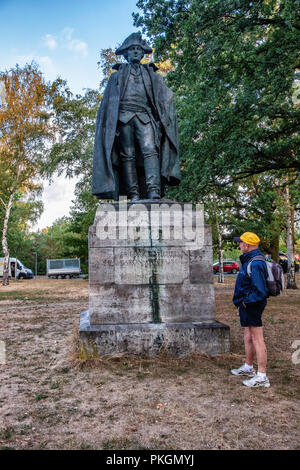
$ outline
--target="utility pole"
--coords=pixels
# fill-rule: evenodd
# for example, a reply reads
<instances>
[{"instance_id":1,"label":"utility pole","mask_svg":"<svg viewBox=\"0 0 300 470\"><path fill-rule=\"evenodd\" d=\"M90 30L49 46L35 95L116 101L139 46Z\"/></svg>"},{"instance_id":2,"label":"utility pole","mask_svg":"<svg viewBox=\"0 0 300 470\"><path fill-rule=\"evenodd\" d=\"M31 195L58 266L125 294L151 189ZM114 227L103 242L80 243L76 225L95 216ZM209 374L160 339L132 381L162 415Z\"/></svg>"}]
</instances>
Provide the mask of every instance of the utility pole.
<instances>
[{"instance_id":1,"label":"utility pole","mask_svg":"<svg viewBox=\"0 0 300 470\"><path fill-rule=\"evenodd\" d=\"M35 258L35 278L37 275L37 252L34 252Z\"/></svg>"}]
</instances>

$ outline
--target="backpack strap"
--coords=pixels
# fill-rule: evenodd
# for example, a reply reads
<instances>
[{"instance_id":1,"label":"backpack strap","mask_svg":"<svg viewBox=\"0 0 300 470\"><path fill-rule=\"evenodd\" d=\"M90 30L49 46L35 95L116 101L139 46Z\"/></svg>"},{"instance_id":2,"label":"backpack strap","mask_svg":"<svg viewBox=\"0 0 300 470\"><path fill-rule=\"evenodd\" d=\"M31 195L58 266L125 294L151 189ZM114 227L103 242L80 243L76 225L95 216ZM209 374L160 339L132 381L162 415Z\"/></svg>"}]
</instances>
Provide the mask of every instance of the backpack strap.
<instances>
[{"instance_id":1,"label":"backpack strap","mask_svg":"<svg viewBox=\"0 0 300 470\"><path fill-rule=\"evenodd\" d=\"M267 263L266 259L264 259L266 258L260 255L256 255L258 256L253 257L249 262L247 266L247 274L250 278L251 274L251 266L252 262L257 260L264 261L266 263Z\"/></svg>"}]
</instances>

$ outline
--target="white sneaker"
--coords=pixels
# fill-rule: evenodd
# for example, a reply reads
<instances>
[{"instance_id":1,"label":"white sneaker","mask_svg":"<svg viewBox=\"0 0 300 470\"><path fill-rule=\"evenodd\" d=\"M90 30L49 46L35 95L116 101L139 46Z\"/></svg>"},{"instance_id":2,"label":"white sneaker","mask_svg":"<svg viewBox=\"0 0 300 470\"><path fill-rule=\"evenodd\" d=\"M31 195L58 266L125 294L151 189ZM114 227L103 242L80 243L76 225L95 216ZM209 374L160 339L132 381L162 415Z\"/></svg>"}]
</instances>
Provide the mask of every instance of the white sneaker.
<instances>
[{"instance_id":1,"label":"white sneaker","mask_svg":"<svg viewBox=\"0 0 300 470\"><path fill-rule=\"evenodd\" d=\"M244 363L240 368L236 369L232 369L231 372L233 375L240 376L244 376L253 377L255 376L255 372L254 369L250 370L250 371L247 369L246 368Z\"/></svg>"},{"instance_id":2,"label":"white sneaker","mask_svg":"<svg viewBox=\"0 0 300 470\"><path fill-rule=\"evenodd\" d=\"M262 386L266 387L270 387L270 383L268 378L263 379L256 374L254 377L249 380L244 380L243 383L245 386L250 387L258 387Z\"/></svg>"}]
</instances>

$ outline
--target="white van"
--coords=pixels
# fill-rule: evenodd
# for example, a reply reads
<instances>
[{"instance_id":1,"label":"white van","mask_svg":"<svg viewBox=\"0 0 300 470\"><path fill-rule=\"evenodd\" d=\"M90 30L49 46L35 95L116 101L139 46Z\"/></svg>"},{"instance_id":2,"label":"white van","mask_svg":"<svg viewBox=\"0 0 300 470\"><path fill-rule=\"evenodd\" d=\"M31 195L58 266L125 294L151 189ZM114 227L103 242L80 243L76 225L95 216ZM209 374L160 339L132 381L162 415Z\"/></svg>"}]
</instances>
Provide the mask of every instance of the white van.
<instances>
[{"instance_id":1,"label":"white van","mask_svg":"<svg viewBox=\"0 0 300 470\"><path fill-rule=\"evenodd\" d=\"M14 258L10 258L9 269L9 275L11 278L24 279L30 279L34 278L32 270L24 266L22 262L18 259ZM5 258L0 258L0 277L3 277L4 262ZM15 267L17 264L17 270L15 273Z\"/></svg>"}]
</instances>

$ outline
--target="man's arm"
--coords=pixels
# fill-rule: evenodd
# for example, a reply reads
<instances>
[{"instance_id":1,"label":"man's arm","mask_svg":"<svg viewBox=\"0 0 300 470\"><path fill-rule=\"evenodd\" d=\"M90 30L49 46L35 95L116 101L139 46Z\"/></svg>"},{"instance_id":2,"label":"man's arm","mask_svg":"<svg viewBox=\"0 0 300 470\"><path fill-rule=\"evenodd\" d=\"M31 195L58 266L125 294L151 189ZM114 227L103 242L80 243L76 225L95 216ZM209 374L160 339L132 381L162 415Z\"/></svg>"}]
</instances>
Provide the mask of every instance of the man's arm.
<instances>
[{"instance_id":1,"label":"man's arm","mask_svg":"<svg viewBox=\"0 0 300 470\"><path fill-rule=\"evenodd\" d=\"M253 261L251 265L251 290L247 296L244 300L245 305L253 303L262 301L266 299L268 295L268 291L267 287L266 276L267 276L265 263L262 261Z\"/></svg>"}]
</instances>

